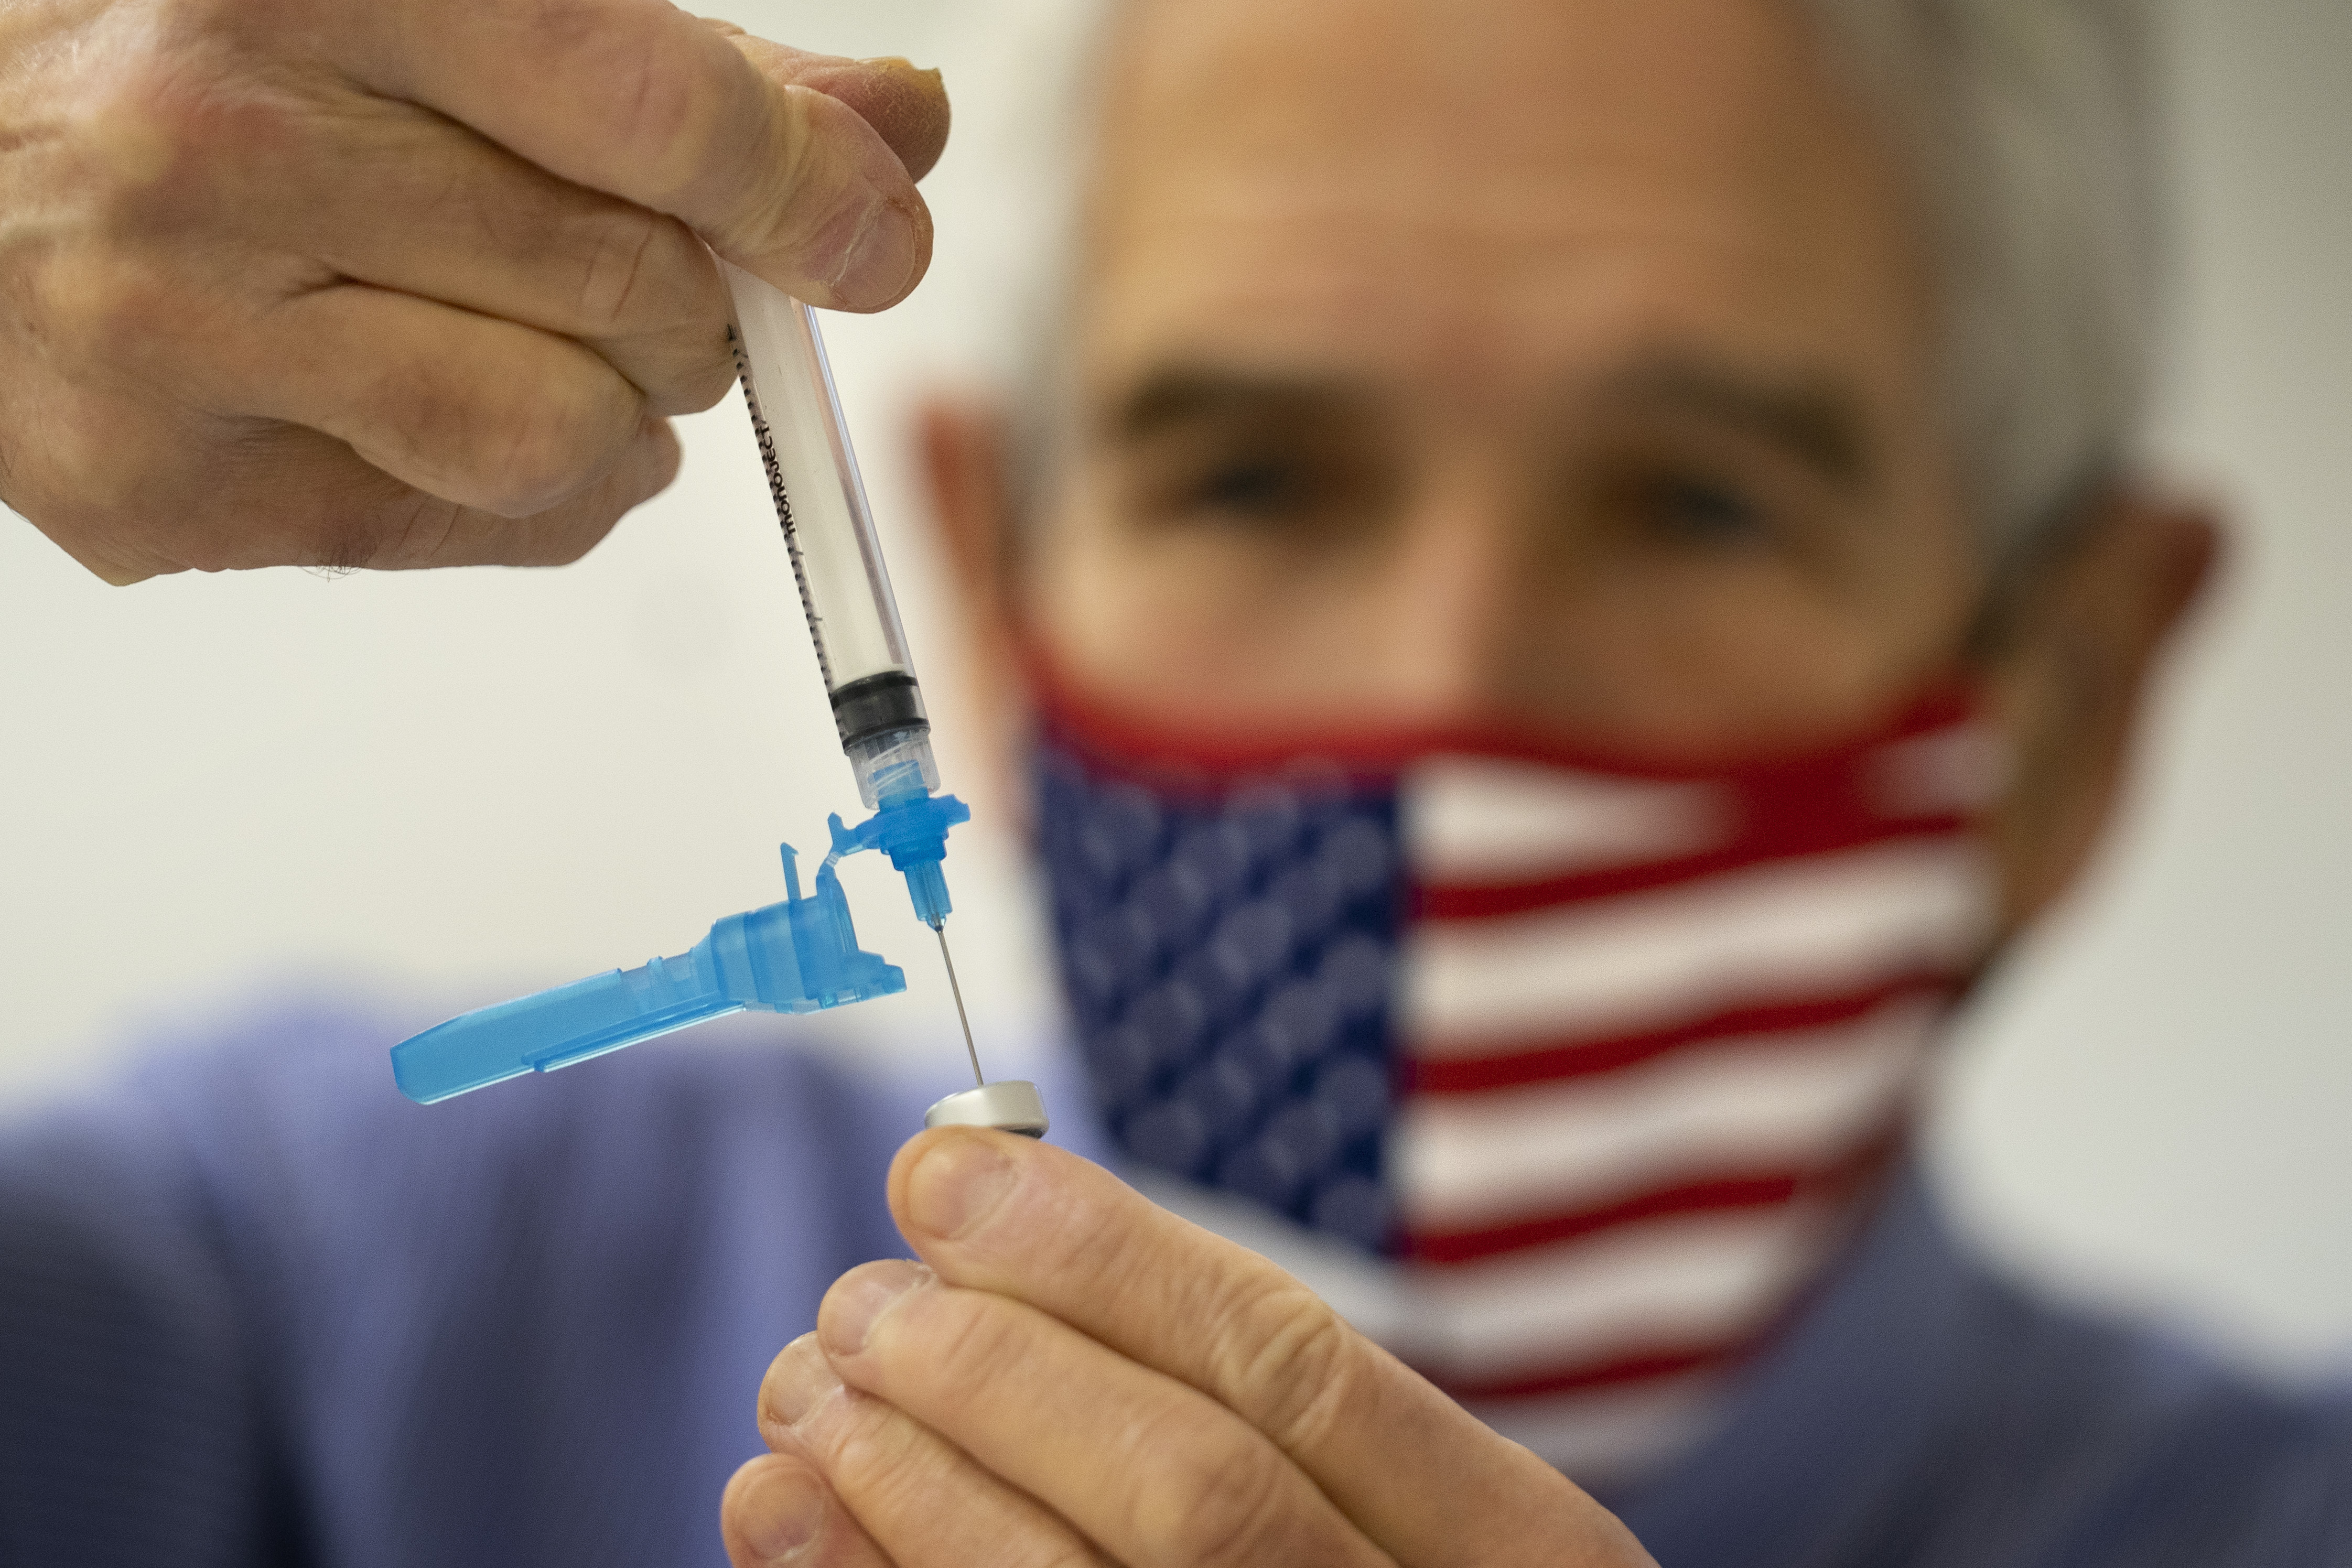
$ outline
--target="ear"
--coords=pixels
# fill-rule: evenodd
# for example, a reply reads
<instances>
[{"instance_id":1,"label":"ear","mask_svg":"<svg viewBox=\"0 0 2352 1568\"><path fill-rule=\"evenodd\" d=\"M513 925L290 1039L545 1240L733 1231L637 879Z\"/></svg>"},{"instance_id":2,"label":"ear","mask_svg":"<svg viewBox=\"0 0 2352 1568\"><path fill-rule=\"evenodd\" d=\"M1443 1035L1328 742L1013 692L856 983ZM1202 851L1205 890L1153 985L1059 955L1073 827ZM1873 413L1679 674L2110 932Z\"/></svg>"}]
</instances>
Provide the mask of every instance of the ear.
<instances>
[{"instance_id":1,"label":"ear","mask_svg":"<svg viewBox=\"0 0 2352 1568\"><path fill-rule=\"evenodd\" d=\"M2164 653L2211 579L2221 550L2221 529L2210 510L2125 487L2105 497L2081 536L2048 563L2020 601L1988 664L1993 711L2013 748L2014 770L2009 790L1990 824L2003 885L2005 928L2012 932L2043 912L2078 880L2116 811L2154 674Z\"/></svg>"},{"instance_id":2,"label":"ear","mask_svg":"<svg viewBox=\"0 0 2352 1568\"><path fill-rule=\"evenodd\" d=\"M1018 633L1018 586L1014 579L1016 525L1012 483L1010 421L1002 406L985 399L937 396L926 400L917 411L919 455L963 628L964 701L975 722L985 783L1012 817L1020 816L1027 798L1019 786L1020 753L1028 721L1029 701Z\"/></svg>"}]
</instances>

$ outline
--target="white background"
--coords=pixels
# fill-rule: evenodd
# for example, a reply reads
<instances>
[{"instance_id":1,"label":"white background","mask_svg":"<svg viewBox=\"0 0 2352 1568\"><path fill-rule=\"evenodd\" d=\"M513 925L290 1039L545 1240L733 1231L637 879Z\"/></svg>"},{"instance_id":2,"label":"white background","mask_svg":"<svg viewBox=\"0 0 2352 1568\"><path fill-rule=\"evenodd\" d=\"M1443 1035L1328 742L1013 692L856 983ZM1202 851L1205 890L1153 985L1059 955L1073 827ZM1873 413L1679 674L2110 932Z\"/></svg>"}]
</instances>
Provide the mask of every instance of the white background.
<instances>
[{"instance_id":1,"label":"white background","mask_svg":"<svg viewBox=\"0 0 2352 1568\"><path fill-rule=\"evenodd\" d=\"M291 570L106 589L12 516L0 520L0 1110L65 1090L132 1050L231 1014L241 1000L298 983L361 994L397 1024L689 946L715 916L779 897L773 843L821 844L824 812L854 807L739 403L687 423L681 482L574 569L328 579ZM2126 821L2089 887L1994 991L1954 1055L1930 1146L1957 1207L1997 1250L2072 1290L2149 1302L2283 1368L2346 1365L2352 1331L2352 6L2336 0L2182 0L2171 40L2181 246L2176 336L2157 449L2173 471L2229 501L2240 524L2234 562L2170 682ZM899 434L917 365L961 328L925 296L894 318L828 327L953 782L968 786L950 635ZM950 862L968 990L999 1047L1034 1035L1045 1004L1013 849L966 830ZM746 26L810 47L957 66L942 0L733 6ZM871 1005L859 1022L898 1048L946 1051L943 987L893 874L875 864L850 877L866 941L908 967L910 997ZM953 149L931 184L950 196L970 166ZM942 234L940 277L957 266L953 230Z\"/></svg>"}]
</instances>

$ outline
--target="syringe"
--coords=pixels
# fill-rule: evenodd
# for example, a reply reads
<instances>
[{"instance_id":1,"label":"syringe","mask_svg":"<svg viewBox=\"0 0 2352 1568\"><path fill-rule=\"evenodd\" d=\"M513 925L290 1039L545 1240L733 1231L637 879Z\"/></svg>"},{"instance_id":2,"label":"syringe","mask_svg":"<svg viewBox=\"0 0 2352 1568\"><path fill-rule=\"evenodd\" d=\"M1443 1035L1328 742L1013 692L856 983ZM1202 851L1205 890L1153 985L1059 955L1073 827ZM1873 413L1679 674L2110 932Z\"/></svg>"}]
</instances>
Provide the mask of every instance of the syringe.
<instances>
[{"instance_id":1,"label":"syringe","mask_svg":"<svg viewBox=\"0 0 2352 1568\"><path fill-rule=\"evenodd\" d=\"M917 913L938 938L977 1086L937 1102L926 1113L926 1125L961 1123L1043 1136L1048 1124L1040 1095L1029 1082L985 1081L943 929L951 906L941 867L949 829L971 817L962 801L940 793L925 709L814 317L806 307L732 267L724 267L738 311L738 358L758 440L843 745L870 816L853 829L830 818L831 848L804 896L792 845L781 845L785 901L719 919L692 949L473 1010L403 1041L390 1052L396 1083L410 1098L429 1103L533 1071L545 1072L745 1009L794 1014L827 1009L904 990L903 970L859 946L837 862L864 849L884 852L905 878Z\"/></svg>"},{"instance_id":2,"label":"syringe","mask_svg":"<svg viewBox=\"0 0 2352 1568\"><path fill-rule=\"evenodd\" d=\"M735 301L738 324L737 360L761 455L838 732L866 807L911 788L929 793L940 786L928 718L814 315L809 307L729 263L719 263ZM936 918L923 891L910 883L919 914L935 926L946 913L942 888Z\"/></svg>"},{"instance_id":3,"label":"syringe","mask_svg":"<svg viewBox=\"0 0 2352 1568\"><path fill-rule=\"evenodd\" d=\"M864 803L877 814L852 833L834 820L834 858L864 846L884 850L906 879L916 913L935 933L967 1046L976 1088L933 1105L926 1124L954 1121L1042 1132L1045 1114L1034 1085L1018 1081L990 1084L983 1074L943 927L951 905L940 864L949 818L933 797L940 779L930 745L930 727L815 316L808 306L722 259L736 313L738 369L840 739Z\"/></svg>"}]
</instances>

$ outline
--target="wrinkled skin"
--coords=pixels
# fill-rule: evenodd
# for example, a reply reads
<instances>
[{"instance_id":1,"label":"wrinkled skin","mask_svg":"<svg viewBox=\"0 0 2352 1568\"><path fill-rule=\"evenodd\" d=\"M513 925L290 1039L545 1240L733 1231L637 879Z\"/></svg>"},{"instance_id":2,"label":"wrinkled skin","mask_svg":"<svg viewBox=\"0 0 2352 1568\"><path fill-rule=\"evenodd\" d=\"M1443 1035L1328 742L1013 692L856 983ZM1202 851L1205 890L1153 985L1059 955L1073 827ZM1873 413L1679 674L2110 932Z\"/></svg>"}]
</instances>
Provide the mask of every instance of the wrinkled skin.
<instances>
[{"instance_id":1,"label":"wrinkled skin","mask_svg":"<svg viewBox=\"0 0 2352 1568\"><path fill-rule=\"evenodd\" d=\"M774 1454L739 1471L725 1500L729 1547L739 1565L772 1562L1023 1568L1115 1563L1142 1568L1265 1564L1628 1568L1651 1561L1620 1523L1554 1469L1492 1431L1338 1319L1320 1301L1273 1265L1154 1207L1102 1170L1059 1149L997 1132L942 1128L908 1145L888 1179L892 1212L923 1262L878 1261L846 1274L827 1295L815 1333L787 1346L760 1390L760 1427Z\"/></svg>"},{"instance_id":2,"label":"wrinkled skin","mask_svg":"<svg viewBox=\"0 0 2352 1568\"><path fill-rule=\"evenodd\" d=\"M554 563L575 559L675 475L678 450L665 416L709 406L730 385L726 293L702 242L793 294L836 308L879 309L914 287L929 259L929 216L913 184L942 148L949 113L940 80L902 62L854 62L800 53L646 0L9 0L0 6L0 497L93 571L117 584L191 568Z\"/></svg>"},{"instance_id":3,"label":"wrinkled skin","mask_svg":"<svg viewBox=\"0 0 2352 1568\"><path fill-rule=\"evenodd\" d=\"M1002 758L1019 749L1025 647L1132 713L1232 725L1515 722L1682 758L1803 746L1864 723L1937 674L1966 665L2016 758L2009 794L1989 826L2013 932L2071 883L2110 812L2147 672L2208 570L2214 532L2203 515L2120 486L1988 626L1988 568L1939 405L1933 281L1895 162L1780 0L1138 0L1118 41L1077 293L1070 423L1016 494L1001 410L942 402L927 418L924 444ZM1472 1420L1261 1259L1174 1219L1066 1153L995 1134L944 1128L913 1139L892 1169L891 1210L919 1259L852 1270L766 1375L757 1414L770 1452L737 1473L721 1512L734 1563L915 1568L1118 1563L1138 1568L1249 1564L1619 1565L1648 1561L1618 1523L1565 1479Z\"/></svg>"}]
</instances>

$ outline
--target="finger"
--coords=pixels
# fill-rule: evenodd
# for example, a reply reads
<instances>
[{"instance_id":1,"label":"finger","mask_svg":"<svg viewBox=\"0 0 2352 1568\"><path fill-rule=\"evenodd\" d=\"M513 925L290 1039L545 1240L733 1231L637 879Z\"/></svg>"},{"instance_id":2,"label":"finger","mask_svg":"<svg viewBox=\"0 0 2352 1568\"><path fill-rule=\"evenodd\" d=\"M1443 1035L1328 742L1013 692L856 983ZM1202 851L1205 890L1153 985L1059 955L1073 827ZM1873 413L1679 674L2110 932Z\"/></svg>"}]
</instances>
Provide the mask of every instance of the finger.
<instances>
[{"instance_id":1,"label":"finger","mask_svg":"<svg viewBox=\"0 0 2352 1568\"><path fill-rule=\"evenodd\" d=\"M625 514L667 487L680 465L678 443L667 421L648 418L621 461L603 477L555 507L518 518L458 506L392 481L352 455L352 466L373 473L390 496L356 515L352 525L331 530L319 523L335 514L325 507L310 516L310 537L317 542L308 553L289 558L303 564L388 570L478 565L560 566L580 559L604 539Z\"/></svg>"},{"instance_id":2,"label":"finger","mask_svg":"<svg viewBox=\"0 0 2352 1568\"><path fill-rule=\"evenodd\" d=\"M722 1496L720 1511L722 1542L734 1568L761 1568L790 1563L795 1568L894 1568L887 1557L839 1501L814 1462L795 1452L771 1453L745 1462L730 1479Z\"/></svg>"},{"instance_id":3,"label":"finger","mask_svg":"<svg viewBox=\"0 0 2352 1568\"><path fill-rule=\"evenodd\" d=\"M101 578L123 583L166 572L281 565L555 564L583 555L627 510L665 488L677 470L678 444L663 420L640 415L584 465L603 474L551 505L495 513L415 486L366 462L345 442L297 422L315 417L320 387L398 402L399 386L370 380L374 346L289 329L283 310L255 319L247 308L211 290L163 287L138 267L83 267L52 305L60 337L81 351L81 378L0 387L0 409L39 461L17 463L6 476L8 501ZM385 375L397 377L415 348L395 341ZM628 401L635 397L599 361L569 344ZM406 307L466 321L464 314L408 298ZM426 368L443 379L456 373L456 361ZM557 342L507 323L505 331ZM516 393L527 402L541 389L524 385ZM492 372L513 370L494 353Z\"/></svg>"},{"instance_id":4,"label":"finger","mask_svg":"<svg viewBox=\"0 0 2352 1568\"><path fill-rule=\"evenodd\" d=\"M1335 1568L1393 1566L1285 1456L1235 1415L1195 1389L1118 1354L1030 1306L994 1293L941 1286L929 1270L900 1261L867 1264L835 1281L819 1312L818 1339L832 1367L849 1385L889 1402L998 1475L1054 1508L1118 1562L1138 1568L1188 1568L1209 1563L1317 1563Z\"/></svg>"},{"instance_id":5,"label":"finger","mask_svg":"<svg viewBox=\"0 0 2352 1568\"><path fill-rule=\"evenodd\" d=\"M1113 1350L1210 1396L1268 1438L1379 1545L1400 1561L1423 1565L1580 1561L1641 1563L1648 1558L1613 1518L1535 1456L1495 1435L1434 1387L1347 1325L1306 1288L1264 1259L1158 1208L1098 1167L1052 1145L971 1129L942 1129L919 1135L900 1151L888 1177L891 1210L912 1245L944 1281L1014 1298ZM1580 1544L1588 1558L1562 1556Z\"/></svg>"},{"instance_id":6,"label":"finger","mask_svg":"<svg viewBox=\"0 0 2352 1568\"><path fill-rule=\"evenodd\" d=\"M727 257L814 303L854 309L877 309L905 296L929 262L930 219L903 163L879 133L841 99L796 83L772 81L732 42L662 0L425 0L399 6L354 3L358 43L349 65L365 86L446 113L560 177L685 220Z\"/></svg>"},{"instance_id":7,"label":"finger","mask_svg":"<svg viewBox=\"0 0 2352 1568\"><path fill-rule=\"evenodd\" d=\"M405 486L367 465L340 444L309 431L292 432L332 449L308 473L289 466L253 474L246 486L230 488L222 506L208 509L209 532L220 550L275 550L276 559L239 559L238 565L292 563L337 569L404 570L476 565L550 566L568 564L586 555L627 512L667 487L678 468L678 444L667 422L649 419L619 464L589 487L545 511L510 517L462 506ZM256 501L238 509L236 497L257 493Z\"/></svg>"},{"instance_id":8,"label":"finger","mask_svg":"<svg viewBox=\"0 0 2352 1568\"><path fill-rule=\"evenodd\" d=\"M234 363L205 362L188 390L201 404L306 425L343 441L366 462L416 489L466 507L518 518L553 509L613 472L644 429L644 397L605 361L576 342L526 327L388 290L342 284L290 299L266 315Z\"/></svg>"},{"instance_id":9,"label":"finger","mask_svg":"<svg viewBox=\"0 0 2352 1568\"><path fill-rule=\"evenodd\" d=\"M793 1342L775 1359L761 1385L758 1419L772 1448L814 1455L837 1496L901 1568L1108 1568L1106 1561L1059 1516L978 1466L972 1458L898 1408L844 1386L810 1333Z\"/></svg>"},{"instance_id":10,"label":"finger","mask_svg":"<svg viewBox=\"0 0 2352 1568\"><path fill-rule=\"evenodd\" d=\"M727 344L730 300L706 247L680 221L557 178L437 114L355 96L298 136L268 135L261 126L228 139L247 151L195 172L207 212L234 216L243 244L306 258L328 275L446 303L583 341L644 393L656 413L697 412L723 397L734 376ZM268 288L271 282L248 271L238 282Z\"/></svg>"},{"instance_id":11,"label":"finger","mask_svg":"<svg viewBox=\"0 0 2352 1568\"><path fill-rule=\"evenodd\" d=\"M543 513L514 519L467 508L415 490L362 462L345 444L306 428L244 422L252 428L212 445L197 463L136 471L121 465L62 494L25 498L26 516L97 574L119 585L183 570L223 570L291 564L331 569L562 564L584 555L625 513L665 486L677 468L677 444L664 423L654 420L622 464L590 489Z\"/></svg>"},{"instance_id":12,"label":"finger","mask_svg":"<svg viewBox=\"0 0 2352 1568\"><path fill-rule=\"evenodd\" d=\"M706 17L705 23L726 37L772 80L805 86L842 100L875 129L898 157L910 178L919 182L936 165L948 140L951 114L941 75L897 56L860 60L806 52L753 36L730 23Z\"/></svg>"}]
</instances>

